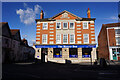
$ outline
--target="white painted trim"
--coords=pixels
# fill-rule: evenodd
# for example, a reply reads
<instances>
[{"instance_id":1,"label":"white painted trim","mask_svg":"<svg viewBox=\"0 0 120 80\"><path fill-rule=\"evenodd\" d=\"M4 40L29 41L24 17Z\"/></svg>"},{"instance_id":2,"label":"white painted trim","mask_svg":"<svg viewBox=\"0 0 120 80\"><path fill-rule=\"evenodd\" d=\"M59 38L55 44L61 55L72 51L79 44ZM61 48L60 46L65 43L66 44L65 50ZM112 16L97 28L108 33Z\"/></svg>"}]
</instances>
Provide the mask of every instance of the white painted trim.
<instances>
[{"instance_id":1,"label":"white painted trim","mask_svg":"<svg viewBox=\"0 0 120 80\"><path fill-rule=\"evenodd\" d=\"M50 30L54 30L54 28L50 28Z\"/></svg>"},{"instance_id":2,"label":"white painted trim","mask_svg":"<svg viewBox=\"0 0 120 80\"><path fill-rule=\"evenodd\" d=\"M89 28L92 30L94 30L94 28Z\"/></svg>"},{"instance_id":3,"label":"white painted trim","mask_svg":"<svg viewBox=\"0 0 120 80\"><path fill-rule=\"evenodd\" d=\"M81 28L77 28L77 30L81 30Z\"/></svg>"},{"instance_id":4,"label":"white painted trim","mask_svg":"<svg viewBox=\"0 0 120 80\"><path fill-rule=\"evenodd\" d=\"M37 24L38 24L42 23L38 21Z\"/></svg>"},{"instance_id":5,"label":"white painted trim","mask_svg":"<svg viewBox=\"0 0 120 80\"><path fill-rule=\"evenodd\" d=\"M38 41L36 41L36 44L40 44L40 42Z\"/></svg>"},{"instance_id":6,"label":"white painted trim","mask_svg":"<svg viewBox=\"0 0 120 80\"><path fill-rule=\"evenodd\" d=\"M51 35L49 36L53 36L55 35Z\"/></svg>"},{"instance_id":7,"label":"white painted trim","mask_svg":"<svg viewBox=\"0 0 120 80\"><path fill-rule=\"evenodd\" d=\"M36 26L39 27L41 26Z\"/></svg>"},{"instance_id":8,"label":"white painted trim","mask_svg":"<svg viewBox=\"0 0 120 80\"><path fill-rule=\"evenodd\" d=\"M78 25L76 26L80 26L82 25Z\"/></svg>"},{"instance_id":9,"label":"white painted trim","mask_svg":"<svg viewBox=\"0 0 120 80\"><path fill-rule=\"evenodd\" d=\"M83 39L81 38L76 38L79 39Z\"/></svg>"},{"instance_id":10,"label":"white painted trim","mask_svg":"<svg viewBox=\"0 0 120 80\"><path fill-rule=\"evenodd\" d=\"M91 33L96 33L93 31L91 31Z\"/></svg>"},{"instance_id":11,"label":"white painted trim","mask_svg":"<svg viewBox=\"0 0 120 80\"><path fill-rule=\"evenodd\" d=\"M81 31L77 31L77 33L81 33Z\"/></svg>"},{"instance_id":12,"label":"white painted trim","mask_svg":"<svg viewBox=\"0 0 120 80\"><path fill-rule=\"evenodd\" d=\"M81 34L76 35L79 36L81 36Z\"/></svg>"},{"instance_id":13,"label":"white painted trim","mask_svg":"<svg viewBox=\"0 0 120 80\"><path fill-rule=\"evenodd\" d=\"M50 27L54 27L54 25L50 25Z\"/></svg>"},{"instance_id":14,"label":"white painted trim","mask_svg":"<svg viewBox=\"0 0 120 80\"><path fill-rule=\"evenodd\" d=\"M51 31L51 32L48 33L55 33Z\"/></svg>"},{"instance_id":15,"label":"white painted trim","mask_svg":"<svg viewBox=\"0 0 120 80\"><path fill-rule=\"evenodd\" d=\"M94 36L96 35L92 35L90 36Z\"/></svg>"},{"instance_id":16,"label":"white painted trim","mask_svg":"<svg viewBox=\"0 0 120 80\"><path fill-rule=\"evenodd\" d=\"M107 27L107 29L120 29L120 27Z\"/></svg>"},{"instance_id":17,"label":"white painted trim","mask_svg":"<svg viewBox=\"0 0 120 80\"><path fill-rule=\"evenodd\" d=\"M37 32L35 33L39 33L41 32Z\"/></svg>"},{"instance_id":18,"label":"white painted trim","mask_svg":"<svg viewBox=\"0 0 120 80\"><path fill-rule=\"evenodd\" d=\"M41 29L36 29L39 30Z\"/></svg>"},{"instance_id":19,"label":"white painted trim","mask_svg":"<svg viewBox=\"0 0 120 80\"><path fill-rule=\"evenodd\" d=\"M36 37L40 37L40 35L36 35Z\"/></svg>"},{"instance_id":20,"label":"white painted trim","mask_svg":"<svg viewBox=\"0 0 120 80\"><path fill-rule=\"evenodd\" d=\"M36 40L40 40L40 38L36 38Z\"/></svg>"},{"instance_id":21,"label":"white painted trim","mask_svg":"<svg viewBox=\"0 0 120 80\"><path fill-rule=\"evenodd\" d=\"M55 38L50 38L50 40L53 40Z\"/></svg>"},{"instance_id":22,"label":"white painted trim","mask_svg":"<svg viewBox=\"0 0 120 80\"><path fill-rule=\"evenodd\" d=\"M49 44L54 44L54 42L52 41L50 41Z\"/></svg>"},{"instance_id":23,"label":"white painted trim","mask_svg":"<svg viewBox=\"0 0 120 80\"><path fill-rule=\"evenodd\" d=\"M81 44L81 41L77 41L78 44Z\"/></svg>"}]
</instances>

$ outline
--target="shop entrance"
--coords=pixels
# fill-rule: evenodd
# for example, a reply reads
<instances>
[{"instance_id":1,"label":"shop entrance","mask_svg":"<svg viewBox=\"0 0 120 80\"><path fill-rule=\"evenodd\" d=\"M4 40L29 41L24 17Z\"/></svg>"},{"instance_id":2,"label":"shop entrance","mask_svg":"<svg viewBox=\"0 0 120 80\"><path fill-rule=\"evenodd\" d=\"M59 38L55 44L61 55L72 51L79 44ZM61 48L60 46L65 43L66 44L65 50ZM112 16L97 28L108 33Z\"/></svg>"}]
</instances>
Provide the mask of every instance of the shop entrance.
<instances>
[{"instance_id":1,"label":"shop entrance","mask_svg":"<svg viewBox=\"0 0 120 80\"><path fill-rule=\"evenodd\" d=\"M41 61L42 63L47 62L47 60L48 48L42 48L41 51Z\"/></svg>"},{"instance_id":2,"label":"shop entrance","mask_svg":"<svg viewBox=\"0 0 120 80\"><path fill-rule=\"evenodd\" d=\"M112 51L113 60L120 60L120 48L113 48Z\"/></svg>"}]
</instances>

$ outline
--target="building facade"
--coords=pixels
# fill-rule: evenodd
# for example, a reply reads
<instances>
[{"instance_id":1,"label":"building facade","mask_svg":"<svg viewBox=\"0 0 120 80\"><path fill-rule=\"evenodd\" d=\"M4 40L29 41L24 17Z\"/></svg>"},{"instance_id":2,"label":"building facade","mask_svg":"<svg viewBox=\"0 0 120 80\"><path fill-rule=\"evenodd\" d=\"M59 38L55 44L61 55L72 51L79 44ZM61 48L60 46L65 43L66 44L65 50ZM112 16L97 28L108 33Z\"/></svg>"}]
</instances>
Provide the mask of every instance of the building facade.
<instances>
[{"instance_id":1,"label":"building facade","mask_svg":"<svg viewBox=\"0 0 120 80\"><path fill-rule=\"evenodd\" d=\"M109 24L103 24L100 32L98 38L98 47L99 45L98 50L99 50L98 54L99 58L104 58L110 60L120 60L120 23L113 23Z\"/></svg>"},{"instance_id":2,"label":"building facade","mask_svg":"<svg viewBox=\"0 0 120 80\"><path fill-rule=\"evenodd\" d=\"M35 58L40 59L45 62L50 61L60 63L65 63L66 60L68 60L72 62L72 63L87 62L94 62L96 58L96 50L95 35L95 31L94 26L95 22L95 18L91 18L90 14L90 10L88 8L87 14L88 18L82 18L75 15L67 11L66 10L50 18L44 18L44 14L42 10L41 11L40 15L40 19L36 19L37 26L36 29L36 43L35 48L36 46L36 51Z\"/></svg>"},{"instance_id":3,"label":"building facade","mask_svg":"<svg viewBox=\"0 0 120 80\"><path fill-rule=\"evenodd\" d=\"M27 43L27 40L23 39L25 40L21 40L20 31L19 29L10 29L8 23L6 22L0 22L0 26L1 24L0 28L2 29L2 63L7 63L23 61L30 59L34 59L34 55L35 51L34 48L30 47Z\"/></svg>"}]
</instances>

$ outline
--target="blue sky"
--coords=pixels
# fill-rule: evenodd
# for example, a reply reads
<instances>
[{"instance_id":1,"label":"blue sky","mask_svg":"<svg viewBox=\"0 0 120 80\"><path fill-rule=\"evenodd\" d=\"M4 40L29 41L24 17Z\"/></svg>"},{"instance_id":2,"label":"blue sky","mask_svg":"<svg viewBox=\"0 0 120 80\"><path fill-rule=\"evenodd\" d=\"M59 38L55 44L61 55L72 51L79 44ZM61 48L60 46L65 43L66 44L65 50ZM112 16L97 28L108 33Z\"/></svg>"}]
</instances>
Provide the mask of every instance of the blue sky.
<instances>
[{"instance_id":1,"label":"blue sky","mask_svg":"<svg viewBox=\"0 0 120 80\"><path fill-rule=\"evenodd\" d=\"M102 24L114 23L118 22L118 2L73 2L61 2L63 3L57 2L3 2L2 5L2 22L8 22L9 25L11 29L20 29L21 38L26 38L31 46L34 41L35 43L36 37L36 24L34 19L39 19L40 17L40 12L41 8L43 10L45 14L45 18L49 18L63 11L64 10L66 10L80 17L82 17L86 18L87 16L87 9L90 8L91 12L91 16L92 18L96 18L95 25L96 43L97 41L97 37L102 26Z\"/></svg>"}]
</instances>

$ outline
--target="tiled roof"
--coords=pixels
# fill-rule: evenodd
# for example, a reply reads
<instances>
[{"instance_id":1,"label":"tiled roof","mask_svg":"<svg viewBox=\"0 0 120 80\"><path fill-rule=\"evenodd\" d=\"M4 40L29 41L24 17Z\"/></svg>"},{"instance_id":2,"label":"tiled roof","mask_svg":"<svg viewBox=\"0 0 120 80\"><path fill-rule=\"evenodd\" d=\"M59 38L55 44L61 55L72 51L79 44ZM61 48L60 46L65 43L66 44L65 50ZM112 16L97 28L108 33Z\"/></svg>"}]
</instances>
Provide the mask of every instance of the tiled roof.
<instances>
[{"instance_id":1,"label":"tiled roof","mask_svg":"<svg viewBox=\"0 0 120 80\"><path fill-rule=\"evenodd\" d=\"M19 31L21 30L17 29L10 29L12 35L14 35Z\"/></svg>"},{"instance_id":2,"label":"tiled roof","mask_svg":"<svg viewBox=\"0 0 120 80\"><path fill-rule=\"evenodd\" d=\"M35 19L36 23L38 21L55 21L55 19L54 18L64 13L67 13L75 17L77 17L76 21L77 19L77 21L88 20L88 21L91 20L95 20L97 18L82 18L75 15L65 10L61 12L54 16L50 18L39 19Z\"/></svg>"}]
</instances>

